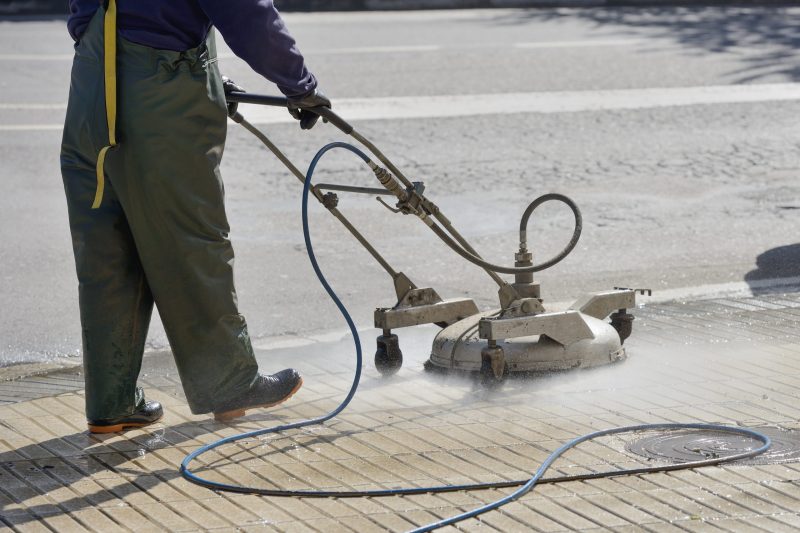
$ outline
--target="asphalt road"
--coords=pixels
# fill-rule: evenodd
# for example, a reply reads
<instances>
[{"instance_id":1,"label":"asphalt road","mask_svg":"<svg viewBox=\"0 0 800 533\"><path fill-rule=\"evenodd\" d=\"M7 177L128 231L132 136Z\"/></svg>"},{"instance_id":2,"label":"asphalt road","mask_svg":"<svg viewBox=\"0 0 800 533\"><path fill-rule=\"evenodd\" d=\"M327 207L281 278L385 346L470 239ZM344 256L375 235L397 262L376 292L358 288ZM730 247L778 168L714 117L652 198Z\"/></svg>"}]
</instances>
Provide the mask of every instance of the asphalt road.
<instances>
[{"instance_id":1,"label":"asphalt road","mask_svg":"<svg viewBox=\"0 0 800 533\"><path fill-rule=\"evenodd\" d=\"M539 275L546 301L568 301L585 292L621 285L652 288L663 295L698 295L749 287L758 292L800 278L800 74L800 9L755 9L514 10L286 15L287 22L334 105L414 179L424 181L429 194L483 255L496 262L512 263L519 217L530 199L551 190L569 195L581 204L585 230L576 251L559 265ZM63 20L0 22L0 296L0 365L78 355L80 346L76 288L58 160L59 141L69 83L70 43ZM315 281L302 244L298 183L246 132L231 123L223 170L234 243L240 304L259 347L267 347L276 337L307 336L344 329L342 321ZM340 207L392 262L421 286L434 286L443 297L472 296L487 309L496 302L492 280L442 245L419 221L390 213L371 199L342 195ZM360 325L370 327L373 307L393 305L393 290L387 276L333 218L315 206L311 223L319 261ZM345 137L326 124L306 133L284 118L243 106L244 115L252 117L304 169L319 146ZM529 234L539 260L553 254L567 239L572 225L567 210L548 206L534 216ZM318 180L375 186L374 177L348 155L333 155L321 167ZM253 92L276 93L219 41L221 70ZM165 338L156 320L149 348L164 348Z\"/></svg>"}]
</instances>

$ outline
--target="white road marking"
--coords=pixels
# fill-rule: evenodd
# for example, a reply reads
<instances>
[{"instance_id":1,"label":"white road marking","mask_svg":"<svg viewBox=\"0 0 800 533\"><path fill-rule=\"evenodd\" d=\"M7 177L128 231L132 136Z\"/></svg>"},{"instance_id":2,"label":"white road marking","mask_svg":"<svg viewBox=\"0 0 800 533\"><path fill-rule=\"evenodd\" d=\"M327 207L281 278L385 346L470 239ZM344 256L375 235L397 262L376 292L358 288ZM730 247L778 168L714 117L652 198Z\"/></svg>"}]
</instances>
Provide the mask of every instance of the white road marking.
<instances>
[{"instance_id":1,"label":"white road marking","mask_svg":"<svg viewBox=\"0 0 800 533\"><path fill-rule=\"evenodd\" d=\"M595 40L565 41L529 42L521 42L513 44L515 48L526 49L547 49L570 48L600 47L611 46L634 46L648 43L652 44L653 40L647 41L639 39L615 40Z\"/></svg>"},{"instance_id":2,"label":"white road marking","mask_svg":"<svg viewBox=\"0 0 800 533\"><path fill-rule=\"evenodd\" d=\"M0 54L0 61L55 61L72 60L75 54Z\"/></svg>"},{"instance_id":3,"label":"white road marking","mask_svg":"<svg viewBox=\"0 0 800 533\"><path fill-rule=\"evenodd\" d=\"M529 113L564 113L594 111L647 109L663 107L800 100L800 83L764 84L608 90L452 95L334 99L334 110L348 121L371 120L422 119ZM239 110L253 124L289 123L294 121L284 109L242 104ZM60 125L36 124L0 124L0 131L7 131L60 129ZM16 110L36 109L43 104L4 104Z\"/></svg>"},{"instance_id":4,"label":"white road marking","mask_svg":"<svg viewBox=\"0 0 800 533\"><path fill-rule=\"evenodd\" d=\"M454 50L463 48L462 43L457 46L429 44L431 45L396 45L332 48L322 49L303 49L303 53L308 56L325 55L375 54L392 53L407 53L432 52L450 48ZM564 41L521 42L517 43L482 43L474 45L466 45L470 48L506 48L511 47L521 49L548 49L596 47L611 46L631 46L641 44L645 41L632 39L622 40L607 40L596 39L592 40ZM0 61L69 61L73 60L73 54L0 54ZM217 55L219 59L231 59L236 57L233 53L224 52Z\"/></svg>"},{"instance_id":5,"label":"white road marking","mask_svg":"<svg viewBox=\"0 0 800 533\"><path fill-rule=\"evenodd\" d=\"M800 100L800 83L741 85L584 91L540 92L502 94L448 95L340 99L334 99L334 110L347 121L460 117L484 115L530 113L554 113L653 108L679 106ZM241 112L252 123L264 124L289 122L293 120L284 109L250 105L241 105Z\"/></svg>"},{"instance_id":6,"label":"white road marking","mask_svg":"<svg viewBox=\"0 0 800 533\"><path fill-rule=\"evenodd\" d=\"M384 46L362 47L337 48L325 49L303 49L302 52L307 57L327 55L346 55L369 54L398 53L414 53L439 51L444 47L437 45L405 45L403 46ZM224 52L217 55L218 59L238 59L234 53Z\"/></svg>"},{"instance_id":7,"label":"white road marking","mask_svg":"<svg viewBox=\"0 0 800 533\"><path fill-rule=\"evenodd\" d=\"M63 129L63 125L61 124L13 124L10 125L0 124L0 131L59 131Z\"/></svg>"},{"instance_id":8,"label":"white road marking","mask_svg":"<svg viewBox=\"0 0 800 533\"><path fill-rule=\"evenodd\" d=\"M501 19L512 20L512 17L517 17L521 20L529 11L517 8L485 8L460 10L444 9L397 11L323 12L308 13L298 12L282 13L282 17L286 20L290 28L301 25L315 26L320 25L343 24L349 26L355 23L374 24L379 23L432 22L474 20L482 23Z\"/></svg>"},{"instance_id":9,"label":"white road marking","mask_svg":"<svg viewBox=\"0 0 800 533\"><path fill-rule=\"evenodd\" d=\"M0 103L0 110L18 110L22 111L29 110L65 110L67 106L66 103Z\"/></svg>"},{"instance_id":10,"label":"white road marking","mask_svg":"<svg viewBox=\"0 0 800 533\"><path fill-rule=\"evenodd\" d=\"M402 45L398 46L385 46L359 47L341 48L313 50L303 51L305 55L323 55L356 54L383 53L420 52L424 52L437 51L443 48L443 46L437 45Z\"/></svg>"}]
</instances>

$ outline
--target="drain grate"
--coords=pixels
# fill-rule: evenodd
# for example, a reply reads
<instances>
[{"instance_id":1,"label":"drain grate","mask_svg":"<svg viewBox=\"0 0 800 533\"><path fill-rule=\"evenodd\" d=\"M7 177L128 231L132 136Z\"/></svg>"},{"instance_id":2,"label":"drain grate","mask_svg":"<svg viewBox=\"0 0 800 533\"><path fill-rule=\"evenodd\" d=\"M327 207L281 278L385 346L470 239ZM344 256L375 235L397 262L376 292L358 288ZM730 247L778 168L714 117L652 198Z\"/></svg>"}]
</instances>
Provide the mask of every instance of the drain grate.
<instances>
[{"instance_id":1,"label":"drain grate","mask_svg":"<svg viewBox=\"0 0 800 533\"><path fill-rule=\"evenodd\" d=\"M647 436L626 445L626 450L634 454L650 459L673 463L681 463L728 456L752 450L762 445L758 440L723 432L709 431L693 431L689 430L671 433ZM758 427L753 429L769 437L772 442L771 448L764 454L745 460L737 461L736 464L762 465L800 462L800 431L773 427Z\"/></svg>"}]
</instances>

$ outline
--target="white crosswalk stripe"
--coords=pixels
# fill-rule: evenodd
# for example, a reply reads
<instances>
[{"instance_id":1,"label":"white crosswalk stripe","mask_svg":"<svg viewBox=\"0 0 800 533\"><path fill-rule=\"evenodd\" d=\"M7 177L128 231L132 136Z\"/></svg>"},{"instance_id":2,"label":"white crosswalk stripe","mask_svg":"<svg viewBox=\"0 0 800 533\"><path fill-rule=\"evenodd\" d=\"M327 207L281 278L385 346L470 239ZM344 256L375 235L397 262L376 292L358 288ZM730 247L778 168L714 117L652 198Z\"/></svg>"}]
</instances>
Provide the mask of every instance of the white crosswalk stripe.
<instances>
[{"instance_id":1,"label":"white crosswalk stripe","mask_svg":"<svg viewBox=\"0 0 800 533\"><path fill-rule=\"evenodd\" d=\"M612 90L446 95L335 99L335 111L348 121L367 120L423 119L521 113L563 113L614 110L630 110L677 106L747 103L800 100L800 83L781 83L777 84L761 84ZM242 104L239 109L249 121L256 124L288 123L294 121L284 109ZM0 131L43 130L60 129L60 124L0 124ZM9 110L64 110L63 104L3 104L0 109Z\"/></svg>"}]
</instances>

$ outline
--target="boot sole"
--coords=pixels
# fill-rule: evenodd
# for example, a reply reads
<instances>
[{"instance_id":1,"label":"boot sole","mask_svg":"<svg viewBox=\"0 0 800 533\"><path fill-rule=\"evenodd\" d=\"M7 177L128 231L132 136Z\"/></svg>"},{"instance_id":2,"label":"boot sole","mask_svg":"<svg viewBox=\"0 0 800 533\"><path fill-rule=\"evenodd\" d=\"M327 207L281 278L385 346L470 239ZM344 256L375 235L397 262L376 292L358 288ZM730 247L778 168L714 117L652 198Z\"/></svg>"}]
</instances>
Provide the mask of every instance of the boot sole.
<instances>
[{"instance_id":1,"label":"boot sole","mask_svg":"<svg viewBox=\"0 0 800 533\"><path fill-rule=\"evenodd\" d=\"M121 432L126 430L145 427L160 421L163 417L163 415L155 420L147 422L132 422L109 425L99 425L87 424L90 433L95 434L101 434Z\"/></svg>"},{"instance_id":2,"label":"boot sole","mask_svg":"<svg viewBox=\"0 0 800 533\"><path fill-rule=\"evenodd\" d=\"M278 405L287 401L300 389L303 384L303 380L301 377L295 387L283 398L275 402L250 406L244 408L236 409L218 413L214 413L214 420L218 422L226 422L245 416L246 410L272 407Z\"/></svg>"}]
</instances>

